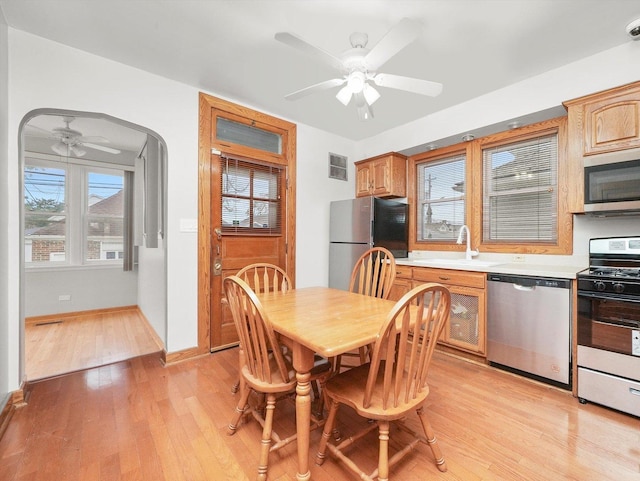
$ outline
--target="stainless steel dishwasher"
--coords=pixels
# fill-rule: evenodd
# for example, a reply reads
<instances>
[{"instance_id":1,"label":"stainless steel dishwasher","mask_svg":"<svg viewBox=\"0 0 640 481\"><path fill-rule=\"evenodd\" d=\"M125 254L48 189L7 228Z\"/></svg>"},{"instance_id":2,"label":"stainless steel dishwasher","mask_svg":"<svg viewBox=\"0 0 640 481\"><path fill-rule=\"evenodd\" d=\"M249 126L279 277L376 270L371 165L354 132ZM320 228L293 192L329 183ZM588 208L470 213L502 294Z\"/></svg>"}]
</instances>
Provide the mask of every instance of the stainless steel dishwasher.
<instances>
[{"instance_id":1,"label":"stainless steel dishwasher","mask_svg":"<svg viewBox=\"0 0 640 481\"><path fill-rule=\"evenodd\" d=\"M488 273L487 291L487 358L492 365L567 389L571 388L571 283L568 279L522 276Z\"/></svg>"}]
</instances>

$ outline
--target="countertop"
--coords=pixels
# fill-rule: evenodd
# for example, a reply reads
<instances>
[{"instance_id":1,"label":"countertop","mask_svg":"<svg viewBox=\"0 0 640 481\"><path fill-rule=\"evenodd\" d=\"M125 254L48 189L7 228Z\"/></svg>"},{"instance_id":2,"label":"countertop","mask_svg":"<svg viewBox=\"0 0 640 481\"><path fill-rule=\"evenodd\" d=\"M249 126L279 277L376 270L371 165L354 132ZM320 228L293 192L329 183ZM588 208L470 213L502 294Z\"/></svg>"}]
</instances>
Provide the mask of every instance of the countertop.
<instances>
[{"instance_id":1,"label":"countertop","mask_svg":"<svg viewBox=\"0 0 640 481\"><path fill-rule=\"evenodd\" d=\"M465 263L461 256L453 257L451 255L441 256L435 255L404 258L396 258L396 264L402 266L423 267L454 270L498 273L505 274L575 279L578 273L588 268L588 259L575 259L570 256L553 256L545 255L539 256L533 255L517 256L525 260L521 262L514 262L509 258L483 257L477 260L479 265L474 265L473 261ZM432 264L433 259L445 259L444 262L453 261L451 265L447 264ZM463 261L463 264L456 264L457 261ZM484 265L490 262L495 265Z\"/></svg>"}]
</instances>

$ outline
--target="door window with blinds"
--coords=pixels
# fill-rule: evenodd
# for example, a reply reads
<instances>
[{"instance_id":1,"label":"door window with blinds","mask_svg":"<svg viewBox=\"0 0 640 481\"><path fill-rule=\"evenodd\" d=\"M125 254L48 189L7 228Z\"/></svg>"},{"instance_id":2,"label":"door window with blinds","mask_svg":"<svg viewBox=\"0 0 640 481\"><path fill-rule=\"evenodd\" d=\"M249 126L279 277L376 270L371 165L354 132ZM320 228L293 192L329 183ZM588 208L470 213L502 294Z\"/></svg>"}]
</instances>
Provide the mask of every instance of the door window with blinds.
<instances>
[{"instance_id":1,"label":"door window with blinds","mask_svg":"<svg viewBox=\"0 0 640 481\"><path fill-rule=\"evenodd\" d=\"M558 237L557 224L558 214L557 201L558 138L557 132L536 138L487 148L483 149L483 242L518 242L522 243L555 242Z\"/></svg>"},{"instance_id":2,"label":"door window with blinds","mask_svg":"<svg viewBox=\"0 0 640 481\"><path fill-rule=\"evenodd\" d=\"M459 154L454 156L442 159L423 162L416 165L417 179L416 191L417 195L417 229L416 236L418 241L454 241L457 237L459 229L465 222L465 190L466 154Z\"/></svg>"},{"instance_id":3,"label":"door window with blinds","mask_svg":"<svg viewBox=\"0 0 640 481\"><path fill-rule=\"evenodd\" d=\"M236 234L272 234L277 235L281 234L282 215L281 190L283 186L284 169L276 166L235 159L221 157L221 182L222 232Z\"/></svg>"}]
</instances>

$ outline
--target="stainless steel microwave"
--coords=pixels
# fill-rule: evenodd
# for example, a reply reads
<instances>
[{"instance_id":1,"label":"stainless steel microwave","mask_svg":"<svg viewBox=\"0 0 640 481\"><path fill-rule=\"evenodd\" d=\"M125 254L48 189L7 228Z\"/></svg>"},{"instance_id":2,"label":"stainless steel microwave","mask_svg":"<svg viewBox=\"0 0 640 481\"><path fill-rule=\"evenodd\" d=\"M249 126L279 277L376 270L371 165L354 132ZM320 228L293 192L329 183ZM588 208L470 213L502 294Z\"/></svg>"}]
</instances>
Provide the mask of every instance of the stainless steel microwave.
<instances>
[{"instance_id":1,"label":"stainless steel microwave","mask_svg":"<svg viewBox=\"0 0 640 481\"><path fill-rule=\"evenodd\" d=\"M584 158L584 212L640 212L640 150L606 154Z\"/></svg>"}]
</instances>

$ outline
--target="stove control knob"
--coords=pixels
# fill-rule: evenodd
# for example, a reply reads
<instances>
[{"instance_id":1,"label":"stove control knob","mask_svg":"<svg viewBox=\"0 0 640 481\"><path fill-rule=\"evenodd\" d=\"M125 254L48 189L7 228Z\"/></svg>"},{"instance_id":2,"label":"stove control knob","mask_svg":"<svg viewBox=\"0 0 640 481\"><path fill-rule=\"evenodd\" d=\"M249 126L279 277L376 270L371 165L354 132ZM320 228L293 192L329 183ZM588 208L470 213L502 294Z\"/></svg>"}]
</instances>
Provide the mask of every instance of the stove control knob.
<instances>
[{"instance_id":1,"label":"stove control knob","mask_svg":"<svg viewBox=\"0 0 640 481\"><path fill-rule=\"evenodd\" d=\"M594 284L595 289L598 291L604 291L606 287L604 282L602 281L595 281Z\"/></svg>"},{"instance_id":2,"label":"stove control knob","mask_svg":"<svg viewBox=\"0 0 640 481\"><path fill-rule=\"evenodd\" d=\"M613 288L616 293L621 293L623 292L625 288L624 284L620 283L615 283L614 285L613 283Z\"/></svg>"}]
</instances>

